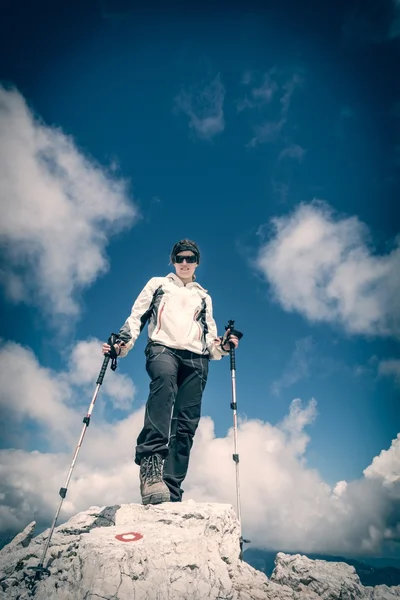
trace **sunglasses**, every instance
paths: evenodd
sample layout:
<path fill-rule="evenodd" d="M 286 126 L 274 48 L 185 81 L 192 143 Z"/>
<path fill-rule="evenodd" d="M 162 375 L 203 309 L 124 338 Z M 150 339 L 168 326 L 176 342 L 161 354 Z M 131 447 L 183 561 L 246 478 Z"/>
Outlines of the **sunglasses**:
<path fill-rule="evenodd" d="M 177 255 L 176 257 L 175 255 L 174 262 L 175 262 L 179 264 L 183 263 L 183 262 L 185 259 L 188 264 L 193 264 L 197 262 L 197 257 L 194 255 L 185 256 Z"/>

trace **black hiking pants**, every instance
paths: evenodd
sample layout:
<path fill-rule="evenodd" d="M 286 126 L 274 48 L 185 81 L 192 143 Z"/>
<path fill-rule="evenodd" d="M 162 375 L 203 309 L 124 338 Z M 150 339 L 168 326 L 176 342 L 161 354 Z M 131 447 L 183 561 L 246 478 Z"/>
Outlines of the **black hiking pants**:
<path fill-rule="evenodd" d="M 184 350 L 173 349 L 159 344 L 149 344 L 146 348 L 146 369 L 151 380 L 149 397 L 146 404 L 144 426 L 138 437 L 134 462 L 139 465 L 142 457 L 158 453 L 165 459 L 163 473 L 163 478 L 171 493 L 171 501 L 181 501 L 183 492 L 181 485 L 187 474 L 190 453 L 194 437 L 201 415 L 201 402 L 208 375 L 209 357 Z"/>

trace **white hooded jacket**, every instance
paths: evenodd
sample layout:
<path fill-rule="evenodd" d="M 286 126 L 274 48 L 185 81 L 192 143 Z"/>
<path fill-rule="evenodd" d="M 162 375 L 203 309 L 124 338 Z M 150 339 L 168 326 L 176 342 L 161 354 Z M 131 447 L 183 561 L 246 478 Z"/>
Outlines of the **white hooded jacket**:
<path fill-rule="evenodd" d="M 208 355 L 211 360 L 219 360 L 223 356 L 230 354 L 221 348 L 215 321 L 212 314 L 212 303 L 211 298 L 205 289 L 196 282 L 184 284 L 177 275 L 171 273 L 164 277 L 154 277 L 148 281 L 134 303 L 130 315 L 125 322 L 119 333 L 120 339 L 125 342 L 125 347 L 121 347 L 121 357 L 125 355 L 130 351 L 143 328 L 148 320 L 148 338 L 149 342 L 159 343 L 168 347 L 183 350 L 188 350 L 201 355 Z"/>

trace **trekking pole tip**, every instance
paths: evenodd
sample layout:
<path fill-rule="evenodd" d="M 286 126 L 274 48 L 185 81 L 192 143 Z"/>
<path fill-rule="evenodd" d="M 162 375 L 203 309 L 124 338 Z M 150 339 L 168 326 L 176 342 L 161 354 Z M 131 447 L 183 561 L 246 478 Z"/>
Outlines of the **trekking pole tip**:
<path fill-rule="evenodd" d="M 31 570 L 35 572 L 35 580 L 39 580 L 41 579 L 41 575 L 46 575 L 50 576 L 50 571 L 40 563 L 39 565 L 35 566 L 30 566 L 26 569 Z"/>
<path fill-rule="evenodd" d="M 252 542 L 251 541 L 247 539 L 245 539 L 241 536 L 240 535 L 239 543 L 240 547 L 239 560 L 243 560 L 243 545 L 244 543 L 248 544 Z"/>

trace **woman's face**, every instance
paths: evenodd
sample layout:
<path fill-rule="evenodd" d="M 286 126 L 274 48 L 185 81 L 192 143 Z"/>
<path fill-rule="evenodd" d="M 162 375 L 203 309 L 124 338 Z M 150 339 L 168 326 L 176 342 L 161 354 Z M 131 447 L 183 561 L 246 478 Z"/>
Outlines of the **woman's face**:
<path fill-rule="evenodd" d="M 187 262 L 186 257 L 195 257 L 194 253 L 190 251 L 182 251 L 176 255 L 174 264 L 176 273 L 179 278 L 184 279 L 189 279 L 191 280 L 197 267 L 197 262 L 192 262 L 194 263 Z M 182 260 L 183 258 L 183 262 L 177 262 Z"/>

